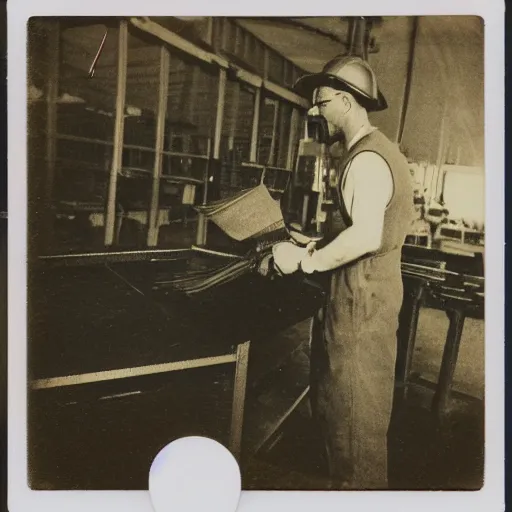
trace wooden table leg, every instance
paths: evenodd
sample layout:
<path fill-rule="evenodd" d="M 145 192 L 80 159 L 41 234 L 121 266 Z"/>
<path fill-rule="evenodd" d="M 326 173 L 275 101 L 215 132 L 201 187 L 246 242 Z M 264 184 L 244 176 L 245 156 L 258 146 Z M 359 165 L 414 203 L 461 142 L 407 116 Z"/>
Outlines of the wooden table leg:
<path fill-rule="evenodd" d="M 405 348 L 401 342 L 401 346 L 404 354 L 400 358 L 399 365 L 397 369 L 397 377 L 402 386 L 401 398 L 405 399 L 407 395 L 414 352 L 420 311 L 423 303 L 425 283 L 419 281 L 413 285 L 414 287 L 412 292 L 405 292 L 404 301 L 411 300 L 410 306 L 405 309 L 407 316 L 407 321 L 405 331 L 405 335 L 400 337 L 402 341 L 405 337 Z"/>
<path fill-rule="evenodd" d="M 403 395 L 405 399 L 407 395 L 413 358 L 414 354 L 418 323 L 419 321 L 419 316 L 422 304 L 424 285 L 420 284 L 413 297 L 413 301 L 411 313 L 411 318 L 408 331 L 404 371 L 404 388 Z"/>
<path fill-rule="evenodd" d="M 241 454 L 241 447 L 244 413 L 247 378 L 249 352 L 250 342 L 246 342 L 237 346 L 237 355 L 234 385 L 233 400 L 230 435 L 230 450 L 240 464 Z"/>
<path fill-rule="evenodd" d="M 436 392 L 433 399 L 432 408 L 438 419 L 442 419 L 447 411 L 454 374 L 458 357 L 461 338 L 463 330 L 466 314 L 463 308 L 455 308 L 447 311 L 450 322 L 445 344 Z"/>

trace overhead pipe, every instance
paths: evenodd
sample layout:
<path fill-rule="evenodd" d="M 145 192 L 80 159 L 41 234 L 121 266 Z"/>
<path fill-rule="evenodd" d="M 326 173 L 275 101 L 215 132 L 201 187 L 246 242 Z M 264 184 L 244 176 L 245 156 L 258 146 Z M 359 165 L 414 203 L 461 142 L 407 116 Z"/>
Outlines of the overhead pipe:
<path fill-rule="evenodd" d="M 419 17 L 415 16 L 413 19 L 413 23 L 410 40 L 409 51 L 409 57 L 407 67 L 403 101 L 402 102 L 398 128 L 397 131 L 397 143 L 401 146 L 403 136 L 406 118 L 411 92 L 412 77 L 414 65 L 416 45 L 417 41 L 419 22 Z"/>
<path fill-rule="evenodd" d="M 372 27 L 372 22 L 370 19 L 363 17 L 359 17 L 355 18 L 349 18 L 349 29 L 347 43 L 347 55 L 357 56 L 367 61 L 368 61 L 370 42 L 370 34 Z"/>

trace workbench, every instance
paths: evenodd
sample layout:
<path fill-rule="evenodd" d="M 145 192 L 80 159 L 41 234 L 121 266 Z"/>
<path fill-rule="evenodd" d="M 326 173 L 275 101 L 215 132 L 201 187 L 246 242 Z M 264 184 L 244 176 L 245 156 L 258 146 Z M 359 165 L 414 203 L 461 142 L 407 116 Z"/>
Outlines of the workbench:
<path fill-rule="evenodd" d="M 29 307 L 29 357 L 30 399 L 35 406 L 32 421 L 37 421 L 53 403 L 71 404 L 96 402 L 106 407 L 101 400 L 114 399 L 143 403 L 136 395 L 142 388 L 161 387 L 177 373 L 200 371 L 210 379 L 218 380 L 215 374 L 204 372 L 208 369 L 232 367 L 231 383 L 216 400 L 225 400 L 226 392 L 230 395 L 231 418 L 213 418 L 216 427 L 211 432 L 194 430 L 192 421 L 189 435 L 200 434 L 215 437 L 226 445 L 238 460 L 242 459 L 242 440 L 250 345 L 310 316 L 318 304 L 318 292 L 292 280 L 272 283 L 257 275 L 252 275 L 217 292 L 194 300 L 165 291 L 151 292 L 151 278 L 170 267 L 168 262 L 132 262 L 91 265 L 46 266 L 35 271 L 29 281 L 32 291 Z M 177 391 L 189 409 L 194 410 L 194 403 L 188 403 L 186 388 Z M 179 422 L 172 416 L 162 416 L 161 421 Z M 208 383 L 204 382 L 203 394 L 210 391 Z M 291 296 L 296 300 L 285 302 L 282 298 Z M 213 412 L 219 417 L 225 413 Z"/>

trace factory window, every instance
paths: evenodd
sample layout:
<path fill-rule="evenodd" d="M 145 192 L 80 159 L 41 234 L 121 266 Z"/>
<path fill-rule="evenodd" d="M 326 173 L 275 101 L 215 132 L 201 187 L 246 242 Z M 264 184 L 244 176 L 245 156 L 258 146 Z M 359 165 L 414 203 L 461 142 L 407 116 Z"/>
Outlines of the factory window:
<path fill-rule="evenodd" d="M 118 41 L 118 28 L 110 27 L 93 79 L 88 77 L 89 69 L 107 29 L 106 25 L 86 24 L 80 19 L 70 19 L 57 25 L 44 22 L 46 57 L 46 65 L 44 72 L 46 84 L 44 122 L 46 126 L 46 169 L 42 172 L 45 176 L 43 189 L 45 218 L 38 219 L 38 224 L 43 236 L 40 250 L 45 253 L 63 253 L 93 250 L 103 246 L 103 232 L 99 218 L 102 216 L 107 196 L 109 174 L 112 156 L 115 115 Z M 33 83 L 33 95 L 38 96 L 38 83 Z"/>
<path fill-rule="evenodd" d="M 30 21 L 29 110 L 31 126 L 29 136 L 29 166 L 40 171 L 29 173 L 31 209 L 29 227 L 35 250 L 40 254 L 59 254 L 103 251 L 107 246 L 117 250 L 187 247 L 195 240 L 197 216 L 193 206 L 206 200 L 216 199 L 257 184 L 264 174 L 256 167 L 288 168 L 293 150 L 292 106 L 285 101 L 229 76 L 226 81 L 219 81 L 219 70 L 145 36 L 127 22 L 113 21 L 109 27 L 87 18 L 69 18 L 62 22 Z M 236 51 L 257 58 L 259 45 L 239 27 L 240 39 Z M 281 189 L 284 182 L 280 173 L 269 171 L 265 183 L 271 188 Z M 222 110 L 218 109 L 220 91 L 224 91 Z M 221 136 L 215 137 L 218 128 Z"/>
<path fill-rule="evenodd" d="M 130 31 L 128 35 L 127 64 L 122 165 L 117 179 L 116 202 L 116 222 L 118 223 L 113 244 L 122 249 L 142 248 L 146 246 L 155 159 L 155 150 L 157 123 L 161 58 L 161 47 L 153 42 L 149 44 Z"/>
<path fill-rule="evenodd" d="M 258 162 L 263 165 L 274 165 L 275 146 L 277 137 L 279 106 L 279 102 L 277 99 L 269 98 L 265 98 L 262 104 L 260 112 L 259 129 Z"/>
<path fill-rule="evenodd" d="M 261 109 L 259 129 L 259 145 L 258 162 L 263 165 L 283 168 L 287 168 L 288 150 L 290 140 L 291 120 L 293 108 L 290 104 L 285 101 L 270 97 L 266 97 L 264 101 Z"/>
<path fill-rule="evenodd" d="M 479 231 L 484 229 L 485 219 L 485 179 L 484 172 L 477 168 L 466 168 L 455 166 L 451 169 L 446 171 L 443 187 L 443 197 L 446 207 L 449 211 L 449 218 L 466 226 Z"/>
<path fill-rule="evenodd" d="M 284 71 L 285 59 L 275 51 L 268 49 L 268 57 L 267 55 L 268 63 L 268 79 L 278 84 L 283 85 L 285 84 L 285 80 Z"/>
<path fill-rule="evenodd" d="M 192 206 L 203 201 L 205 183 L 215 172 L 214 166 L 209 164 L 213 155 L 214 136 L 217 112 L 219 81 L 217 71 L 202 66 L 171 49 L 169 56 L 169 66 L 166 115 L 161 176 L 159 187 L 158 212 L 151 245 L 156 245 L 160 248 L 170 248 L 185 247 L 195 242 L 195 233 L 197 216 Z M 212 194 L 209 186 L 208 193 Z"/>
<path fill-rule="evenodd" d="M 241 164 L 250 160 L 252 134 L 256 93 L 254 89 L 238 81 L 228 80 L 226 87 L 226 92 L 224 118 L 222 129 L 221 148 L 220 156 L 221 160 L 220 187 L 219 196 L 224 197 L 231 195 L 238 190 L 257 184 L 246 180 L 247 174 Z"/>

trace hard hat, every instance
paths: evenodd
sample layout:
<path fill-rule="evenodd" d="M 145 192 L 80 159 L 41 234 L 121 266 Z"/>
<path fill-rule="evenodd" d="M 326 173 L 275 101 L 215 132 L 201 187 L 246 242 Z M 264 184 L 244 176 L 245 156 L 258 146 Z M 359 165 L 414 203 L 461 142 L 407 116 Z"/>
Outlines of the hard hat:
<path fill-rule="evenodd" d="M 380 111 L 385 110 L 388 106 L 386 100 L 378 87 L 375 74 L 367 62 L 361 58 L 356 56 L 348 56 L 342 55 L 336 57 L 327 63 L 320 73 L 311 74 L 305 75 L 298 79 L 293 88 L 299 93 L 311 101 L 313 92 L 317 87 L 324 86 L 329 87 L 339 90 L 343 90 L 352 94 L 361 104 L 367 111 Z"/>

